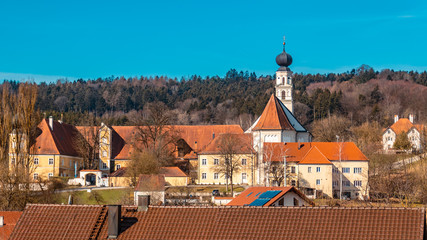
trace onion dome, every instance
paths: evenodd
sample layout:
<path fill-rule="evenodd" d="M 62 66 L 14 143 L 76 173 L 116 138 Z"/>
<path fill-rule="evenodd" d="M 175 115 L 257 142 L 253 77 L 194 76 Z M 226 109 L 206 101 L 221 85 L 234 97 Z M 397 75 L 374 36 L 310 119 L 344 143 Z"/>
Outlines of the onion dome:
<path fill-rule="evenodd" d="M 290 54 L 286 53 L 285 48 L 285 40 L 284 38 L 283 47 L 283 52 L 279 54 L 276 58 L 276 63 L 280 66 L 279 70 L 287 70 L 285 71 L 291 70 L 287 67 L 290 66 L 292 63 L 292 58 Z"/>

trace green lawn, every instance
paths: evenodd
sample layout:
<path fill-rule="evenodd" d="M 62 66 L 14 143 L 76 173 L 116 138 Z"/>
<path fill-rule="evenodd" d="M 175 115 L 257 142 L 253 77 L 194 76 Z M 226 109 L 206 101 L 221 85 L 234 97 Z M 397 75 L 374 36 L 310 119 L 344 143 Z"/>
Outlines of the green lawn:
<path fill-rule="evenodd" d="M 84 191 L 79 191 L 62 193 L 58 193 L 55 195 L 56 203 L 61 204 L 67 204 L 68 202 L 69 195 L 71 195 L 73 199 L 73 204 L 86 204 L 90 205 L 97 204 L 105 205 L 112 204 L 133 205 L 133 189 L 128 188 L 126 189 L 121 189 L 99 190 L 94 190 L 90 192 Z"/>

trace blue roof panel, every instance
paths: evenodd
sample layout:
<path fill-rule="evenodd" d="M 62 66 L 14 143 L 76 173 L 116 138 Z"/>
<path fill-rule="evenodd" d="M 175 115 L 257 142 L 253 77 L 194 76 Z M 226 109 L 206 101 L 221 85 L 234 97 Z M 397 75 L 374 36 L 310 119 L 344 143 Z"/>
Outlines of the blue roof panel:
<path fill-rule="evenodd" d="M 271 199 L 273 198 L 281 192 L 280 190 L 269 190 L 271 191 L 267 191 L 263 193 L 260 195 L 259 195 L 258 199 Z"/>
<path fill-rule="evenodd" d="M 257 199 L 255 200 L 250 204 L 247 206 L 262 206 L 268 202 L 269 201 L 271 200 L 269 199 Z"/>

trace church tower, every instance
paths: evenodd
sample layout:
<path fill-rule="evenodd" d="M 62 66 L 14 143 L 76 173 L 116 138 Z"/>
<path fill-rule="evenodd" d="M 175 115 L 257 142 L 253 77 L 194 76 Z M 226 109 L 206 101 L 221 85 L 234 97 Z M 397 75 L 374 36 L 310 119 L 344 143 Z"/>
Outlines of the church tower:
<path fill-rule="evenodd" d="M 293 113 L 293 102 L 292 91 L 293 87 L 292 82 L 292 72 L 289 67 L 292 63 L 292 58 L 290 54 L 286 53 L 285 48 L 285 39 L 284 37 L 283 46 L 283 52 L 279 54 L 276 58 L 276 63 L 280 66 L 276 73 L 276 77 L 275 94 L 288 109 Z"/>

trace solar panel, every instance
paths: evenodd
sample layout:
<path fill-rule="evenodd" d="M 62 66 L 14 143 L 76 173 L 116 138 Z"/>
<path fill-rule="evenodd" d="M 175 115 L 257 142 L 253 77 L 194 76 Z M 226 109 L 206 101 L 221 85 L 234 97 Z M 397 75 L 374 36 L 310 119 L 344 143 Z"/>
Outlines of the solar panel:
<path fill-rule="evenodd" d="M 260 192 L 259 192 L 254 196 L 256 197 L 260 194 L 262 193 Z"/>
<path fill-rule="evenodd" d="M 248 197 L 254 192 L 252 192 L 248 194 L 247 197 Z"/>
<path fill-rule="evenodd" d="M 271 200 L 272 199 L 258 199 L 254 200 L 251 204 L 248 205 L 251 206 L 262 206 L 267 203 L 267 202 Z"/>
<path fill-rule="evenodd" d="M 281 192 L 280 190 L 269 190 L 271 191 L 267 191 L 262 194 L 258 197 L 258 199 L 265 198 L 265 199 L 269 199 L 273 198 Z"/>

